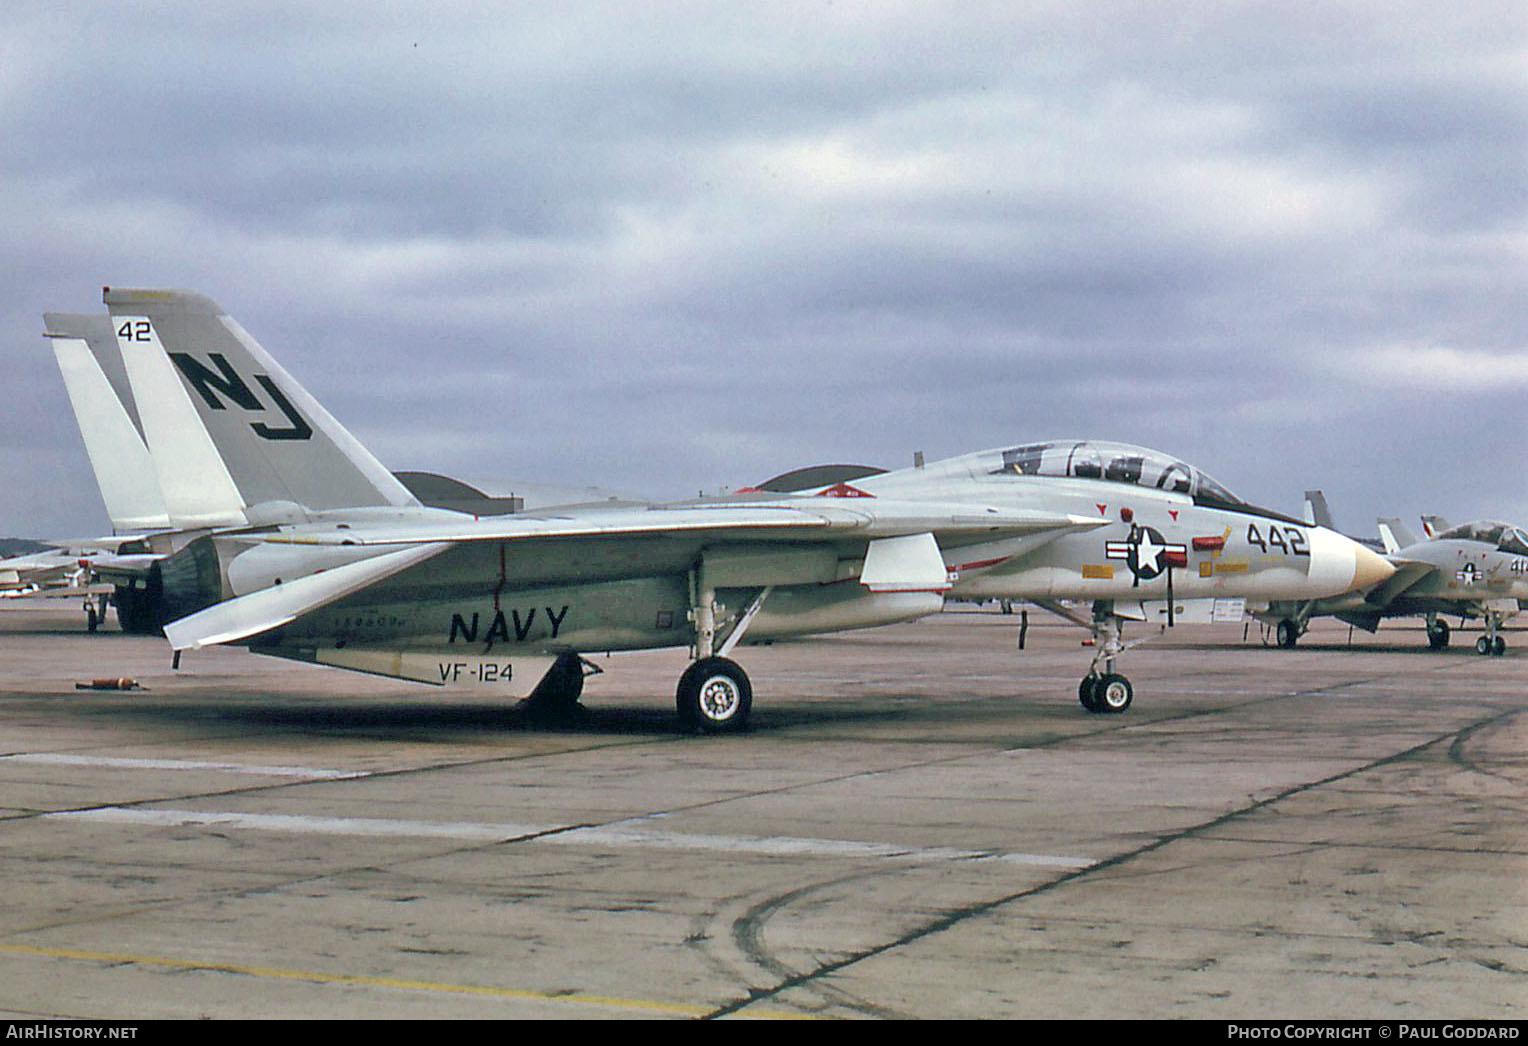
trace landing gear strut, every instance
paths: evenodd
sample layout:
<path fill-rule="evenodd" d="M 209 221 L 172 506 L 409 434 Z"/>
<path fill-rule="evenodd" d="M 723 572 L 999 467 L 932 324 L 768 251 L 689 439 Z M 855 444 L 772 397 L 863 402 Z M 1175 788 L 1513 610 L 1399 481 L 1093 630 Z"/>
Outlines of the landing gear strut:
<path fill-rule="evenodd" d="M 1502 619 L 1499 614 L 1488 611 L 1484 616 L 1486 633 L 1477 640 L 1476 645 L 1477 653 L 1490 656 L 1500 656 L 1505 653 L 1506 645 L 1505 639 L 1498 631 Z"/>
<path fill-rule="evenodd" d="M 690 575 L 691 620 L 694 628 L 693 662 L 681 676 L 676 689 L 676 708 L 681 725 L 686 730 L 708 733 L 731 733 L 746 730 L 752 702 L 751 682 L 742 667 L 726 656 L 739 642 L 772 590 L 772 586 L 765 586 L 741 615 L 718 622 L 718 610 L 726 610 L 717 604 L 715 589 L 706 577 L 706 568 L 703 560 Z M 725 633 L 725 640 L 718 645 L 718 631 L 731 623 L 731 629 Z"/>
<path fill-rule="evenodd" d="M 1133 699 L 1133 687 L 1125 676 L 1115 671 L 1115 659 L 1127 648 L 1121 639 L 1121 619 L 1113 613 L 1111 604 L 1101 602 L 1095 604 L 1093 620 L 1091 626 L 1097 651 L 1088 672 L 1079 685 L 1079 701 L 1086 710 L 1095 714 L 1121 714 L 1129 708 Z"/>
<path fill-rule="evenodd" d="M 108 601 L 108 594 L 103 592 L 95 596 L 87 594 L 84 599 L 83 608 L 86 614 L 87 632 L 94 633 L 106 621 Z"/>

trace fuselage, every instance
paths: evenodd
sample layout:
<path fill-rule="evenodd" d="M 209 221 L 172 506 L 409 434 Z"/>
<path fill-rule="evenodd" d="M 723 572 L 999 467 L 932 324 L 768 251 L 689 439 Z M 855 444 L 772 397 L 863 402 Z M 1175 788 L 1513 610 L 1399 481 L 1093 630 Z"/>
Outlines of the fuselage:
<path fill-rule="evenodd" d="M 1331 597 L 1392 568 L 1341 534 L 1246 505 L 1195 469 L 1167 456 L 1122 445 L 1070 441 L 980 452 L 799 495 L 738 496 L 674 508 L 652 507 L 644 515 L 785 511 L 835 522 L 831 533 L 736 532 L 725 544 L 678 529 L 565 539 L 554 534 L 511 540 L 472 540 L 473 528 L 503 525 L 464 520 L 461 540 L 435 558 L 320 608 L 250 642 L 257 649 L 307 658 L 325 650 L 394 650 L 499 656 L 683 646 L 693 642 L 698 579 L 710 575 L 723 636 L 757 600 L 747 631 L 749 641 L 870 626 L 922 617 L 941 608 L 945 596 L 1120 601 L 1224 597 L 1270 600 Z M 400 547 L 343 544 L 365 532 L 365 526 L 313 523 L 270 534 L 222 538 L 224 597 L 260 590 L 319 569 L 331 569 Z M 931 534 L 943 563 L 931 582 L 875 592 L 862 583 L 868 547 L 880 538 Z M 590 526 L 632 518 L 630 506 L 544 519 Z"/>
<path fill-rule="evenodd" d="M 1143 448 L 1085 441 L 1060 441 L 1005 450 L 995 449 L 860 480 L 853 487 L 874 496 L 942 498 L 961 503 L 990 503 L 1003 508 L 1044 508 L 1098 521 L 1097 525 L 991 542 L 941 542 L 952 581 L 951 598 L 1039 598 L 1085 600 L 1150 600 L 1176 598 L 1310 599 L 1336 595 L 1366 580 L 1372 584 L 1392 572 L 1375 555 L 1339 533 L 1244 503 L 1191 465 Z"/>

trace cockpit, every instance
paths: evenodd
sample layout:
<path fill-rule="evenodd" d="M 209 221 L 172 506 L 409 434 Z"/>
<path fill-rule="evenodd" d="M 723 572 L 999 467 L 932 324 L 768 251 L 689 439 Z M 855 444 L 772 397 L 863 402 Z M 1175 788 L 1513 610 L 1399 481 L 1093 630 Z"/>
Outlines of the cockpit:
<path fill-rule="evenodd" d="M 1438 540 L 1467 540 L 1491 545 L 1502 551 L 1517 555 L 1528 556 L 1528 532 L 1501 522 L 1489 521 L 1478 521 L 1451 528 L 1438 535 Z"/>
<path fill-rule="evenodd" d="M 1064 441 L 1026 445 L 1001 452 L 1001 466 L 990 474 L 1102 480 L 1188 495 L 1198 504 L 1242 508 L 1246 503 L 1201 471 L 1181 461 L 1159 452 L 1127 444 L 1092 441 Z"/>

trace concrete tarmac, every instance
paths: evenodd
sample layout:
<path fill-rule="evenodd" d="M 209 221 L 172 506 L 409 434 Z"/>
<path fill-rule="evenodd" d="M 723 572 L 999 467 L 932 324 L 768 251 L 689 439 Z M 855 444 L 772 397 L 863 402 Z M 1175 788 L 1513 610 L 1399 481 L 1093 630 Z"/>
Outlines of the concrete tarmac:
<path fill-rule="evenodd" d="M 163 640 L 86 632 L 73 605 L 25 598 L 0 604 L 0 1015 L 25 1018 L 1033 1018 L 1391 1019 L 1522 1018 L 1528 998 L 1528 637 L 1509 631 L 1506 657 L 1479 657 L 1465 631 L 1446 652 L 1428 652 L 1419 623 L 1388 623 L 1376 637 L 1320 622 L 1293 652 L 1266 647 L 1239 625 L 1184 625 L 1124 656 L 1136 704 L 1120 717 L 1084 713 L 1075 691 L 1091 655 L 1081 631 L 1033 610 L 1023 652 L 1016 617 L 966 608 L 913 624 L 738 651 L 756 689 L 752 732 L 722 739 L 678 733 L 672 707 L 683 651 L 599 657 L 578 720 L 555 727 L 462 694 L 216 649 L 187 656 L 177 672 Z M 74 688 L 98 677 L 133 677 L 143 689 L 117 692 Z"/>

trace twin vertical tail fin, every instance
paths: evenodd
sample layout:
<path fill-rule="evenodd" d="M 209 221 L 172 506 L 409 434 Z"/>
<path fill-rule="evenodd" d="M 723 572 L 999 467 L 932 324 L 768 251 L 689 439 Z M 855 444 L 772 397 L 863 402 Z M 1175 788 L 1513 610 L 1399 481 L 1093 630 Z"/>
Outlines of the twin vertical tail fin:
<path fill-rule="evenodd" d="M 211 298 L 181 290 L 105 289 L 111 332 L 124 364 L 141 429 L 172 523 L 178 527 L 242 525 L 272 515 L 269 506 L 293 505 L 312 510 L 384 506 L 415 506 L 418 500 Z"/>
<path fill-rule="evenodd" d="M 1424 532 L 1428 539 L 1435 539 L 1441 534 L 1451 528 L 1451 524 L 1443 517 L 1435 515 L 1422 515 L 1421 520 Z"/>
<path fill-rule="evenodd" d="M 1404 548 L 1408 547 L 1417 543 L 1417 537 L 1397 518 L 1381 518 L 1376 522 L 1387 554 L 1393 554 Z"/>
<path fill-rule="evenodd" d="M 1306 490 L 1305 494 L 1304 517 L 1307 523 L 1324 527 L 1332 530 L 1336 530 L 1328 504 L 1323 491 L 1319 490 Z"/>
<path fill-rule="evenodd" d="M 173 524 L 139 424 L 129 386 L 114 339 L 112 325 L 107 315 L 45 314 L 46 336 L 50 339 L 113 530 L 118 534 L 168 528 Z"/>

